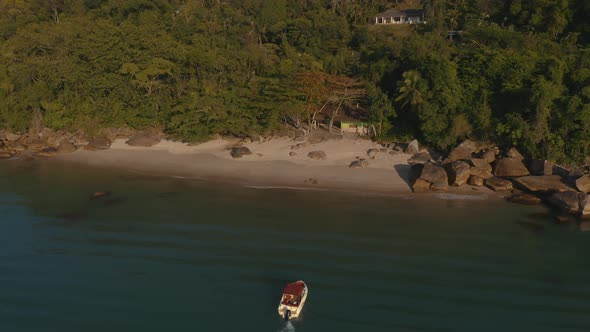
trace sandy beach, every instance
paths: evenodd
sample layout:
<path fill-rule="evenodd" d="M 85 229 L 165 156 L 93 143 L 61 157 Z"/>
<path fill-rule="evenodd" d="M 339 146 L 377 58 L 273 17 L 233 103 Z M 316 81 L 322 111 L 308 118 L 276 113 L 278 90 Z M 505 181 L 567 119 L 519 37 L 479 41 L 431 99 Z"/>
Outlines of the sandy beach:
<path fill-rule="evenodd" d="M 308 189 L 322 189 L 399 194 L 408 194 L 412 193 L 408 183 L 409 166 L 406 161 L 410 156 L 406 154 L 393 155 L 387 152 L 379 153 L 372 159 L 367 156 L 367 150 L 383 148 L 370 140 L 346 138 L 326 141 L 292 150 L 292 146 L 299 143 L 287 138 L 276 138 L 268 141 L 242 144 L 251 150 L 253 154 L 237 159 L 232 158 L 229 151 L 236 143 L 220 139 L 197 145 L 193 145 L 165 140 L 152 147 L 146 148 L 128 146 L 123 139 L 114 141 L 110 149 L 99 151 L 86 151 L 81 149 L 74 153 L 57 156 L 54 160 L 70 162 L 99 167 L 115 167 L 148 174 L 197 179 L 238 182 L 242 184 L 262 188 L 278 188 L 282 187 Z M 482 188 L 463 187 L 450 189 L 452 194 L 487 195 L 492 191 Z M 312 160 L 307 155 L 309 151 L 324 150 L 327 155 L 327 160 Z M 350 168 L 349 164 L 359 158 L 366 158 L 370 164 L 365 168 Z M 289 155 L 293 150 L 296 156 Z"/>

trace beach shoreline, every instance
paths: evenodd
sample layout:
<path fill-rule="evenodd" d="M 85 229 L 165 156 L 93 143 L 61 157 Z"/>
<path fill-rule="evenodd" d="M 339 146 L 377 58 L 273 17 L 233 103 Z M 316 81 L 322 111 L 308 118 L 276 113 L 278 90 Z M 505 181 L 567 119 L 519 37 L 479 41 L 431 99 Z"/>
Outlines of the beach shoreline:
<path fill-rule="evenodd" d="M 94 167 L 123 169 L 144 175 L 166 176 L 182 179 L 204 180 L 237 184 L 255 189 L 279 189 L 333 191 L 400 196 L 414 196 L 409 184 L 409 166 L 406 161 L 410 156 L 406 154 L 377 153 L 373 158 L 368 157 L 367 152 L 372 149 L 378 150 L 383 146 L 366 139 L 355 139 L 347 138 L 325 141 L 314 144 L 306 144 L 302 147 L 294 147 L 299 143 L 287 138 L 277 138 L 262 142 L 251 142 L 243 145 L 252 151 L 251 155 L 236 159 L 232 158 L 229 151 L 236 143 L 220 139 L 194 145 L 164 140 L 152 147 L 134 147 L 126 145 L 123 139 L 113 141 L 110 150 L 88 151 L 81 149 L 73 153 L 59 155 L 51 159 L 52 162 L 65 162 Z M 459 199 L 484 199 L 501 196 L 488 189 L 467 186 L 459 188 L 450 188 L 449 192 L 420 194 L 420 196 L 439 196 L 444 199 L 452 196 Z M 327 156 L 326 160 L 312 160 L 307 155 L 310 151 L 326 151 Z M 349 168 L 350 163 L 359 159 L 367 159 L 369 166 L 362 168 Z"/>

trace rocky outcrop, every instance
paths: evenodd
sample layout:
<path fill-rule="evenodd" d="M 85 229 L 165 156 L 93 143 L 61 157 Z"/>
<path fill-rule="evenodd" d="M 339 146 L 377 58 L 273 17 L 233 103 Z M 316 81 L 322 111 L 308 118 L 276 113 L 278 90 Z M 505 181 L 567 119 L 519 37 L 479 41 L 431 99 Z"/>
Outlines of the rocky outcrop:
<path fill-rule="evenodd" d="M 538 176 L 547 175 L 553 175 L 553 170 L 554 164 L 546 160 L 538 159 L 533 159 L 531 160 L 530 160 L 528 165 L 529 170 L 532 175 L 540 175 Z"/>
<path fill-rule="evenodd" d="M 241 146 L 237 147 L 233 147 L 230 152 L 230 155 L 235 159 L 242 158 L 243 156 L 247 156 L 252 154 L 251 150 L 248 148 L 244 146 Z"/>
<path fill-rule="evenodd" d="M 443 168 L 437 165 L 430 163 L 418 164 L 413 165 L 410 171 L 410 181 L 412 184 L 412 188 L 414 192 L 418 192 L 430 190 L 435 191 L 444 191 L 448 189 L 448 179 L 447 174 Z"/>
<path fill-rule="evenodd" d="M 88 143 L 84 148 L 86 150 L 92 151 L 109 149 L 111 145 L 111 141 L 107 138 L 103 137 L 99 137 L 97 138 L 91 139 Z"/>
<path fill-rule="evenodd" d="M 536 205 L 541 203 L 542 201 L 541 199 L 533 195 L 522 193 L 516 193 L 506 198 L 509 202 L 526 205 Z"/>
<path fill-rule="evenodd" d="M 421 152 L 423 153 L 418 153 L 414 155 L 407 161 L 409 165 L 424 164 L 428 163 L 432 161 L 432 159 L 429 153 L 427 152 Z"/>
<path fill-rule="evenodd" d="M 352 168 L 363 168 L 368 167 L 369 164 L 367 160 L 363 159 L 358 159 L 360 160 L 353 161 L 350 165 L 349 167 Z"/>
<path fill-rule="evenodd" d="M 563 182 L 561 177 L 556 175 L 550 175 L 546 176 L 527 176 L 521 177 L 514 179 L 514 182 L 521 188 L 531 192 L 553 192 L 574 191 L 574 189 L 568 186 Z"/>
<path fill-rule="evenodd" d="M 325 152 L 323 151 L 317 150 L 319 151 L 315 151 L 309 152 L 307 156 L 312 159 L 317 160 L 326 160 L 327 158 L 327 156 Z"/>
<path fill-rule="evenodd" d="M 525 159 L 524 158 L 520 152 L 514 148 L 512 148 L 508 151 L 507 155 L 509 158 L 516 159 L 521 161 Z"/>
<path fill-rule="evenodd" d="M 470 171 L 471 167 L 466 163 L 462 161 L 457 161 L 444 165 L 447 172 L 450 185 L 458 187 L 463 185 L 467 183 L 471 175 Z"/>
<path fill-rule="evenodd" d="M 414 155 L 420 152 L 418 140 L 414 140 L 410 142 L 405 150 L 406 155 L 407 154 Z"/>
<path fill-rule="evenodd" d="M 511 191 L 513 188 L 512 182 L 508 180 L 499 178 L 497 177 L 493 177 L 484 181 L 486 186 L 494 191 Z"/>
<path fill-rule="evenodd" d="M 476 150 L 476 144 L 469 140 L 466 140 L 451 151 L 447 159 L 448 162 L 452 162 L 460 160 L 468 159 L 472 159 L 472 155 Z"/>
<path fill-rule="evenodd" d="M 576 186 L 579 191 L 583 193 L 588 194 L 590 193 L 590 175 L 585 175 L 576 180 Z"/>
<path fill-rule="evenodd" d="M 159 137 L 155 136 L 152 136 L 144 134 L 139 134 L 134 136 L 125 142 L 127 145 L 135 147 L 151 147 L 157 144 L 161 141 Z"/>
<path fill-rule="evenodd" d="M 524 165 L 521 160 L 513 158 L 503 158 L 498 160 L 497 159 L 495 166 L 493 174 L 497 177 L 517 177 L 530 175 L 529 171 Z"/>

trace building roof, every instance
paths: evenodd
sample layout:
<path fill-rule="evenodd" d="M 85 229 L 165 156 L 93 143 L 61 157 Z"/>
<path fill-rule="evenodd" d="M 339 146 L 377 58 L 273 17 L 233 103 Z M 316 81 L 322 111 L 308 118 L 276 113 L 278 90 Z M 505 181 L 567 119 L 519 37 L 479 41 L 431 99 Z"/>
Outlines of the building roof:
<path fill-rule="evenodd" d="M 420 9 L 396 10 L 398 9 L 390 9 L 386 11 L 378 14 L 377 13 L 376 17 L 402 17 L 400 16 L 410 17 L 423 16 L 424 11 Z"/>

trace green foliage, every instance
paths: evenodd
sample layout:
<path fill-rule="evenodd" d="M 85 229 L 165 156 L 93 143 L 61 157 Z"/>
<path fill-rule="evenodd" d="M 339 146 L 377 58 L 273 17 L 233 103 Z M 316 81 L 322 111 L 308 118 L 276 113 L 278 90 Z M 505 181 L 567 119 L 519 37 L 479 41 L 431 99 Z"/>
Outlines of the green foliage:
<path fill-rule="evenodd" d="M 160 127 L 181 140 L 200 141 L 216 134 L 246 135 L 274 130 L 287 123 L 310 121 L 333 97 L 327 78 L 338 77 L 363 84 L 363 97 L 355 103 L 382 136 L 416 136 L 429 146 L 446 150 L 464 138 L 488 140 L 519 148 L 528 155 L 571 162 L 580 161 L 590 154 L 590 37 L 590 2 L 583 0 L 423 0 L 429 25 L 409 28 L 403 36 L 390 29 L 376 29 L 368 24 L 374 14 L 394 3 L 386 0 L 354 1 L 238 0 L 216 1 L 184 0 L 0 0 L 0 125 L 24 132 L 32 124 L 33 114 L 41 114 L 45 125 L 55 129 L 98 128 L 108 126 L 124 126 L 133 128 Z M 462 36 L 449 40 L 447 30 L 463 30 Z"/>

